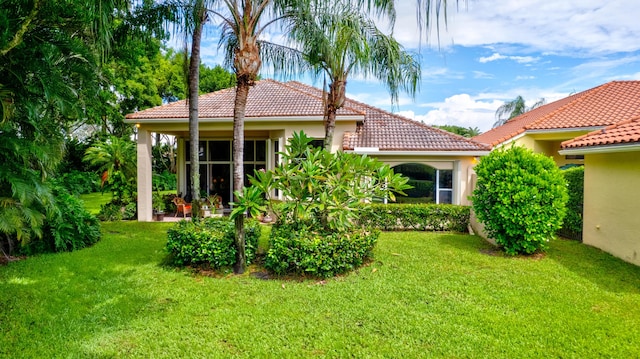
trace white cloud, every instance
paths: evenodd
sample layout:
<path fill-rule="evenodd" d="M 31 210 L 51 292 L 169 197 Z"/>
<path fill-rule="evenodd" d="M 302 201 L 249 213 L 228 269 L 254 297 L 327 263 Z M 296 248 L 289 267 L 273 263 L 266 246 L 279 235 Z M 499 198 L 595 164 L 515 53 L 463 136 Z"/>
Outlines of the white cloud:
<path fill-rule="evenodd" d="M 490 129 L 495 120 L 494 115 L 497 108 L 502 105 L 502 101 L 496 100 L 486 100 L 463 93 L 451 96 L 447 98 L 442 102 L 422 104 L 421 107 L 427 107 L 433 109 L 421 114 L 418 114 L 410 110 L 397 112 L 407 117 L 420 121 L 430 125 L 455 125 L 463 127 L 478 127 L 482 132 Z"/>
<path fill-rule="evenodd" d="M 486 57 L 482 57 L 477 60 L 481 63 L 486 63 L 494 61 L 507 59 L 515 61 L 519 63 L 524 64 L 536 62 L 539 60 L 539 57 L 525 56 L 505 56 L 498 53 L 495 53 L 490 56 Z"/>
<path fill-rule="evenodd" d="M 457 2 L 453 1 L 449 2 L 447 29 L 441 21 L 439 47 L 446 47 L 454 44 L 465 46 L 478 46 L 492 44 L 517 44 L 531 52 L 538 51 L 549 53 L 569 55 L 584 54 L 605 54 L 640 50 L 640 44 L 637 40 L 640 36 L 640 9 L 623 0 L 569 0 L 557 1 L 535 0 L 493 0 L 491 1 L 469 1 L 467 6 L 460 6 L 459 12 L 455 9 Z M 398 14 L 394 34 L 406 46 L 417 49 L 420 39 L 419 32 L 416 22 L 416 13 L 415 2 L 405 1 L 397 5 Z M 433 28 L 429 37 L 429 43 L 438 46 L 437 32 Z"/>
<path fill-rule="evenodd" d="M 518 75 L 520 76 L 516 76 L 515 80 L 517 81 L 528 80 L 532 80 L 536 78 L 535 76 L 528 76 Z"/>

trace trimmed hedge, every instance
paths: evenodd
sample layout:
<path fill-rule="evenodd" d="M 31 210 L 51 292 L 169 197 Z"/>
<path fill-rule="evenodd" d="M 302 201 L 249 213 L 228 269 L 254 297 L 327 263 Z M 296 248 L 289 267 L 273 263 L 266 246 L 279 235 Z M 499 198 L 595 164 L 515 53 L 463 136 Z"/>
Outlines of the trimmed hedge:
<path fill-rule="evenodd" d="M 557 232 L 557 234 L 566 238 L 582 241 L 583 219 L 584 185 L 584 167 L 580 166 L 581 167 L 574 167 L 561 171 L 567 184 L 569 198 L 566 206 L 567 212 L 562 228 Z"/>
<path fill-rule="evenodd" d="M 168 230 L 167 250 L 171 255 L 171 263 L 178 265 L 196 265 L 207 264 L 216 269 L 234 265 L 236 260 L 236 250 L 234 242 L 234 235 L 235 231 L 234 222 L 227 217 L 217 217 L 202 219 L 195 218 L 189 221 L 183 220 Z M 245 235 L 247 264 L 255 258 L 260 232 L 260 226 L 257 221 L 249 219 L 245 221 Z"/>
<path fill-rule="evenodd" d="M 379 235 L 379 231 L 368 231 L 361 229 L 354 229 L 348 232 L 338 232 L 324 233 L 303 228 L 295 228 L 282 224 L 273 226 L 270 239 L 270 247 L 264 264 L 266 268 L 278 274 L 305 274 L 317 277 L 325 278 L 350 271 L 362 265 L 366 259 L 370 257 Z"/>
<path fill-rule="evenodd" d="M 411 231 L 442 231 L 467 232 L 470 218 L 470 207 L 464 206 L 440 204 L 371 204 L 366 213 L 361 216 L 360 220 L 362 224 L 368 227 L 386 231 L 410 230 Z"/>

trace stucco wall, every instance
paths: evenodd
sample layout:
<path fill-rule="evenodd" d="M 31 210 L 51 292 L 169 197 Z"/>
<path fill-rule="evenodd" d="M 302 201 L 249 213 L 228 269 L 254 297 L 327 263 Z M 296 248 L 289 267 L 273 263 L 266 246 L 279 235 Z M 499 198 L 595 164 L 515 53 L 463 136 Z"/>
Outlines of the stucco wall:
<path fill-rule="evenodd" d="M 640 265 L 640 152 L 626 152 L 628 153 L 589 154 L 585 155 L 585 170 L 583 243 L 597 247 L 629 262 Z"/>

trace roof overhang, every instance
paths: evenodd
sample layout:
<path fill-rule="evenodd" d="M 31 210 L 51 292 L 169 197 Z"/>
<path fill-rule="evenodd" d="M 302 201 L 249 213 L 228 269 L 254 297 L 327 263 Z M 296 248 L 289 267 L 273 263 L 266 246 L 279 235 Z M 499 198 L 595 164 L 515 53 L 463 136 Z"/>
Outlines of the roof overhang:
<path fill-rule="evenodd" d="M 589 146 L 577 148 L 571 148 L 558 151 L 560 155 L 576 155 L 595 154 L 614 153 L 629 152 L 640 151 L 640 143 L 631 143 L 629 144 L 619 144 L 599 146 Z"/>
<path fill-rule="evenodd" d="M 265 117 L 245 117 L 245 123 L 250 122 L 316 122 L 325 120 L 323 116 L 267 116 Z M 165 124 L 188 123 L 190 119 L 186 118 L 125 118 L 125 123 L 138 124 Z M 201 123 L 227 123 L 232 124 L 234 120 L 232 117 L 223 117 L 219 118 L 200 118 L 198 122 Z M 340 116 L 336 116 L 336 121 L 364 121 L 365 117 L 364 115 L 344 115 Z"/>
<path fill-rule="evenodd" d="M 489 154 L 489 150 L 484 151 L 476 150 L 464 151 L 460 150 L 454 151 L 411 151 L 407 150 L 403 151 L 399 150 L 380 150 L 379 148 L 365 147 L 361 148 L 357 147 L 352 150 L 346 150 L 343 152 L 366 155 L 379 156 L 435 156 L 442 157 L 446 156 L 451 157 L 458 157 L 462 156 L 475 157 L 485 156 Z"/>
<path fill-rule="evenodd" d="M 599 130 L 607 126 L 594 126 L 592 127 L 577 127 L 573 128 L 551 129 L 528 129 L 508 139 L 493 146 L 493 148 L 504 146 L 516 141 L 525 136 L 530 135 L 542 135 L 555 134 L 560 135 L 572 133 L 577 132 L 583 132 L 587 133 Z"/>

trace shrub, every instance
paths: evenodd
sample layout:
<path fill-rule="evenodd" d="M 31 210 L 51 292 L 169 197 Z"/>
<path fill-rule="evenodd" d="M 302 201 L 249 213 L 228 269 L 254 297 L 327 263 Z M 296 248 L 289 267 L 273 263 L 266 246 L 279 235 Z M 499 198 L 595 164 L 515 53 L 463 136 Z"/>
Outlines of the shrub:
<path fill-rule="evenodd" d="M 468 228 L 470 215 L 470 207 L 444 204 L 374 204 L 369 206 L 369 209 L 366 215 L 361 216 L 360 220 L 363 225 L 385 231 L 408 230 L 431 231 L 443 231 L 466 232 Z"/>
<path fill-rule="evenodd" d="M 270 247 L 265 260 L 265 267 L 278 274 L 293 273 L 325 278 L 350 271 L 362 265 L 366 259 L 370 257 L 379 235 L 379 231 L 353 230 L 344 233 L 336 232 L 324 233 L 294 226 L 282 225 L 274 225 L 271 232 Z"/>
<path fill-rule="evenodd" d="M 281 157 L 281 164 L 271 171 L 255 171 L 255 177 L 249 177 L 253 186 L 235 194 L 239 200 L 234 205 L 233 217 L 249 212 L 253 215 L 265 210 L 262 203 L 266 197 L 269 208 L 267 212 L 275 214 L 277 221 L 272 230 L 270 249 L 265 266 L 277 273 L 311 273 L 316 276 L 323 277 L 345 272 L 361 264 L 370 253 L 377 239 L 377 231 L 364 230 L 359 219 L 367 207 L 362 203 L 385 197 L 395 199 L 394 193 L 408 189 L 407 178 L 395 173 L 390 167 L 370 157 L 341 152 L 334 153 L 311 146 L 311 139 L 302 132 L 294 134 Z M 274 207 L 271 196 L 277 190 L 287 200 Z"/>
<path fill-rule="evenodd" d="M 119 221 L 123 219 L 123 214 L 122 205 L 112 202 L 101 205 L 99 214 L 98 215 L 99 220 L 104 221 Z"/>
<path fill-rule="evenodd" d="M 71 193 L 75 195 L 97 192 L 99 189 L 99 182 L 95 174 L 91 172 L 83 172 L 75 170 L 70 171 L 70 172 L 62 174 L 57 180 L 57 184 L 67 189 Z"/>
<path fill-rule="evenodd" d="M 503 247 L 506 253 L 513 255 L 519 253 L 529 254 L 546 248 L 546 244 L 561 226 L 566 212 L 567 190 L 564 178 L 552 159 L 540 154 L 535 154 L 530 150 L 520 147 L 512 146 L 511 148 L 495 150 L 481 160 L 475 169 L 477 176 L 477 186 L 473 193 L 473 208 L 480 221 L 484 223 L 488 235 L 494 238 L 497 244 Z"/>
<path fill-rule="evenodd" d="M 207 264 L 214 268 L 219 268 L 231 266 L 235 263 L 236 249 L 234 243 L 234 222 L 227 217 L 201 219 L 195 218 L 189 221 L 183 220 L 168 230 L 168 241 L 166 247 L 171 256 L 171 261 L 177 265 L 198 265 Z M 248 219 L 245 223 L 245 232 L 247 263 L 251 262 L 255 257 L 260 230 L 259 222 Z"/>
<path fill-rule="evenodd" d="M 574 167 L 561 171 L 567 183 L 568 192 L 567 213 L 562 227 L 558 232 L 558 234 L 564 237 L 577 240 L 582 240 L 583 220 L 584 183 L 584 167 L 580 166 L 581 167 Z"/>
<path fill-rule="evenodd" d="M 101 238 L 100 228 L 100 224 L 97 218 L 89 213 L 84 207 L 82 202 L 77 198 L 61 188 L 55 188 L 54 193 L 56 199 L 55 204 L 55 208 L 46 217 L 43 228 L 43 237 L 39 240 L 35 240 L 20 249 L 20 253 L 28 255 L 39 253 L 71 251 L 84 248 L 97 242 Z"/>
<path fill-rule="evenodd" d="M 161 173 L 153 173 L 152 180 L 152 186 L 154 190 L 158 191 L 175 190 L 176 188 L 176 175 L 166 170 Z"/>

